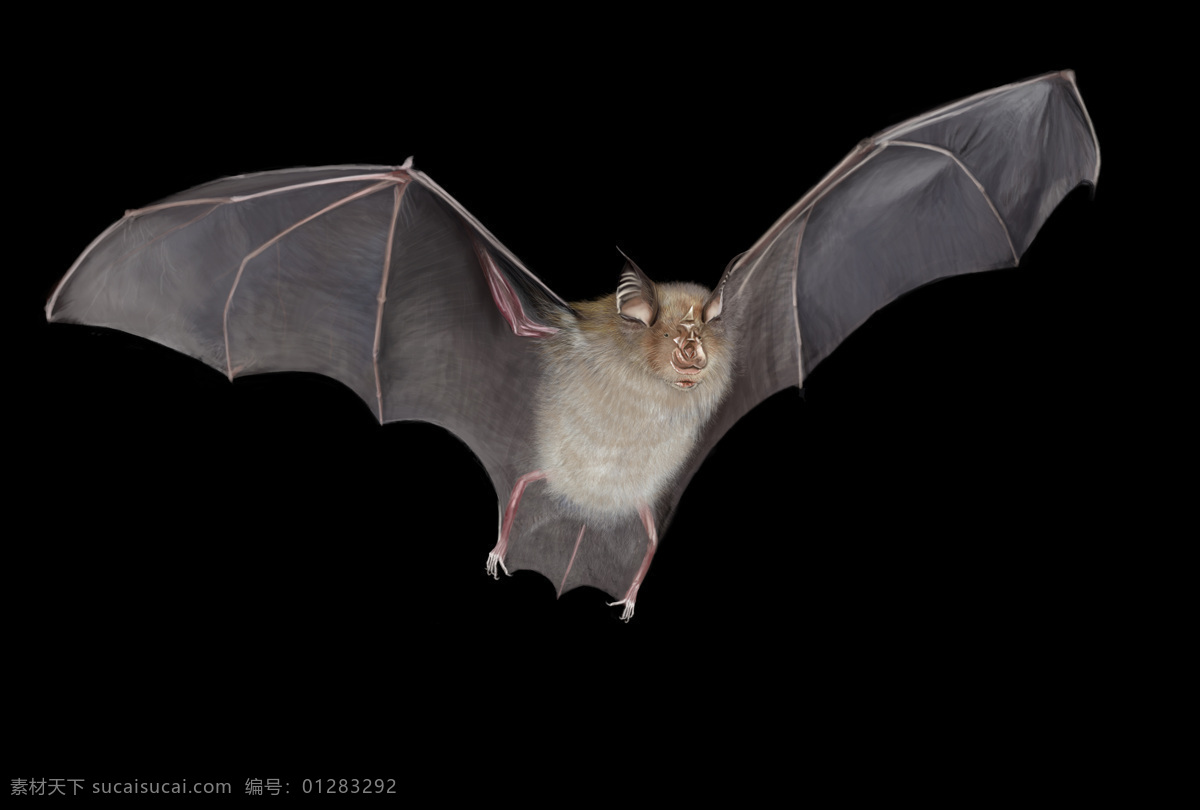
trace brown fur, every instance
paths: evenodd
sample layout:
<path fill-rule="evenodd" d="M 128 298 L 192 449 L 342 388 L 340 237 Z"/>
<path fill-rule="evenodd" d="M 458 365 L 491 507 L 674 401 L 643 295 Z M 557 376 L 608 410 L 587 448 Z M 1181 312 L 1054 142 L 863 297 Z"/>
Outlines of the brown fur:
<path fill-rule="evenodd" d="M 543 342 L 544 368 L 536 415 L 535 446 L 537 468 L 545 472 L 550 489 L 590 513 L 598 515 L 628 514 L 642 504 L 653 505 L 667 490 L 693 452 L 703 427 L 730 389 L 734 349 L 721 319 L 697 327 L 708 362 L 698 374 L 684 376 L 672 368 L 673 338 L 687 332 L 678 326 L 692 307 L 697 324 L 710 291 L 696 284 L 657 284 L 659 315 L 651 327 L 619 317 L 615 295 L 573 305 L 578 315 L 564 314 L 555 320 L 561 332 Z M 675 386 L 678 380 L 692 380 L 697 384 L 686 389 Z"/>

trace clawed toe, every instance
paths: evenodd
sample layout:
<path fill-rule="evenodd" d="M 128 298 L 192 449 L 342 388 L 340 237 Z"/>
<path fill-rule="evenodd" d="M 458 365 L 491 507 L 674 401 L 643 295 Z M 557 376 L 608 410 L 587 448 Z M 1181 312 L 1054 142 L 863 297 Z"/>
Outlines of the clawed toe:
<path fill-rule="evenodd" d="M 499 577 L 499 570 L 502 570 L 506 576 L 511 576 L 504 564 L 503 558 L 501 554 L 494 551 L 489 553 L 486 568 L 487 573 L 497 580 Z"/>

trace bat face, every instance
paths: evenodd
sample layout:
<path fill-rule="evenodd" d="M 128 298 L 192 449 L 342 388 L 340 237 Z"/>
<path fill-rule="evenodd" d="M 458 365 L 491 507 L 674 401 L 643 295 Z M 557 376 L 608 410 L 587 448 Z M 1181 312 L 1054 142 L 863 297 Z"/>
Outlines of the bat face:
<path fill-rule="evenodd" d="M 641 371 L 679 390 L 690 391 L 713 376 L 719 383 L 722 375 L 721 367 L 728 367 L 729 361 L 723 355 L 733 353 L 726 346 L 725 324 L 720 321 L 721 297 L 696 284 L 654 284 L 636 264 L 627 259 L 616 294 L 598 302 L 576 305 L 575 310 L 589 313 L 583 322 L 602 344 L 605 324 L 610 320 L 619 330 L 620 351 L 642 360 Z M 709 353 L 715 349 L 718 371 L 709 372 Z M 718 384 L 717 403 L 723 395 L 723 387 Z"/>
<path fill-rule="evenodd" d="M 718 319 L 708 323 L 703 320 L 704 304 L 710 296 L 707 290 L 695 285 L 660 285 L 661 306 L 658 319 L 642 332 L 639 342 L 650 372 L 681 391 L 689 391 L 714 379 L 718 386 L 728 378 L 727 369 L 730 361 L 724 322 Z"/>

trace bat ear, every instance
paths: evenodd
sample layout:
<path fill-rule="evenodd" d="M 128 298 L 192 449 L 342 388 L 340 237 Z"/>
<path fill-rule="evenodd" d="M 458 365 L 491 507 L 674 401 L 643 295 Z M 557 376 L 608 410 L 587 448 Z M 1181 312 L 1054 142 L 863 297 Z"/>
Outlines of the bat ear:
<path fill-rule="evenodd" d="M 626 256 L 626 263 L 620 277 L 616 295 L 617 311 L 623 319 L 638 321 L 649 327 L 658 319 L 658 305 L 655 285 L 633 261 Z"/>
<path fill-rule="evenodd" d="M 702 315 L 703 322 L 707 323 L 717 319 L 721 316 L 723 307 L 723 300 L 726 283 L 729 278 L 734 267 L 745 254 L 745 251 L 732 259 L 728 264 L 723 273 L 719 282 L 703 306 Z"/>
<path fill-rule="evenodd" d="M 717 287 L 711 294 L 703 305 L 702 312 L 702 322 L 707 323 L 715 320 L 720 317 L 722 310 L 723 292 L 724 284 L 720 283 Z"/>

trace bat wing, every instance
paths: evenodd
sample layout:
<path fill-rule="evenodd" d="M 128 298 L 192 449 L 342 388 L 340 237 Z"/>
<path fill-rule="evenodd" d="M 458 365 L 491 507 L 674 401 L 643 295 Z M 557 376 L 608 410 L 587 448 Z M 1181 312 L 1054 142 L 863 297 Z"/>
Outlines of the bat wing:
<path fill-rule="evenodd" d="M 809 373 L 872 314 L 907 292 L 940 278 L 1016 265 L 1053 209 L 1075 186 L 1097 182 L 1101 157 L 1094 130 L 1070 70 L 982 92 L 886 130 L 864 141 L 727 269 L 720 282 L 723 312 L 737 330 L 739 359 L 733 391 L 712 423 L 682 484 L 686 484 L 711 447 L 742 415 L 775 392 L 802 384 Z M 672 511 L 683 488 L 675 490 Z"/>
<path fill-rule="evenodd" d="M 536 340 L 554 333 L 550 310 L 571 308 L 537 279 L 475 219 L 431 179 L 407 163 L 401 167 L 339 166 L 268 172 L 217 180 L 129 213 L 99 236 L 71 267 L 46 306 L 47 319 L 109 327 L 144 337 L 200 359 L 229 377 L 277 371 L 310 371 L 338 379 L 362 398 L 380 421 L 419 420 L 441 425 L 461 438 L 482 462 L 504 507 L 520 478 L 532 471 L 533 402 L 542 368 Z M 528 488 L 517 512 L 506 569 L 539 571 L 563 591 L 588 584 L 615 597 L 625 592 L 644 555 L 645 529 L 636 514 L 588 525 L 588 542 L 579 547 L 584 518 L 578 510 L 536 484 Z M 408 460 L 404 474 L 420 474 L 420 460 Z"/>
<path fill-rule="evenodd" d="M 228 376 L 279 371 L 313 371 L 340 380 L 364 400 L 380 421 L 424 420 L 446 427 L 468 444 L 482 462 L 498 491 L 505 494 L 522 471 L 518 467 L 529 437 L 529 401 L 539 366 L 531 339 L 548 333 L 541 317 L 548 307 L 566 306 L 452 198 L 408 162 L 402 167 L 342 166 L 268 172 L 216 180 L 128 214 L 100 235 L 69 270 L 46 306 L 47 319 L 111 327 L 136 334 L 198 358 Z"/>

